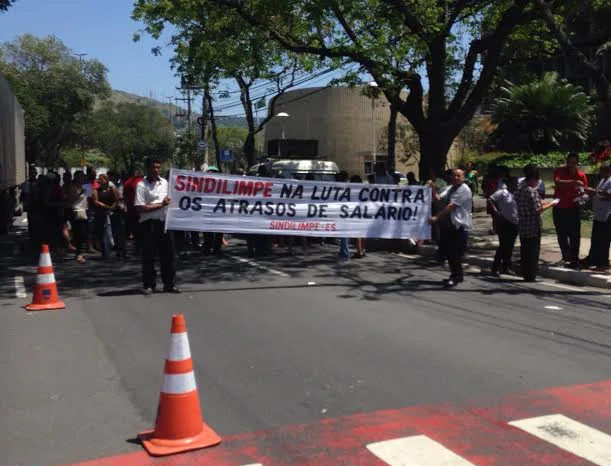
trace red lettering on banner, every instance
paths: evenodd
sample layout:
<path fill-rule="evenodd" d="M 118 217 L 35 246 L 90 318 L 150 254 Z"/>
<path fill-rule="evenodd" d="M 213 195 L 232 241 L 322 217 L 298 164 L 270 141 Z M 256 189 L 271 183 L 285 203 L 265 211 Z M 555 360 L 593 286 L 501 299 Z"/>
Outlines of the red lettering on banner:
<path fill-rule="evenodd" d="M 212 178 L 206 178 L 204 184 L 203 192 L 206 193 L 211 193 L 214 191 L 216 184 L 216 180 Z"/>
<path fill-rule="evenodd" d="M 265 189 L 263 195 L 265 197 L 272 197 L 272 191 L 273 183 L 271 182 L 266 182 L 265 185 Z"/>
<path fill-rule="evenodd" d="M 185 176 L 183 175 L 178 175 L 176 178 L 175 190 L 178 191 L 183 191 L 185 187 L 185 183 L 184 182 Z"/>
<path fill-rule="evenodd" d="M 222 193 L 227 195 L 233 193 L 229 190 L 228 189 L 228 185 L 229 181 L 228 180 L 224 180 L 223 184 Z"/>
<path fill-rule="evenodd" d="M 262 182 L 255 182 L 254 185 L 253 195 L 255 196 L 264 189 L 265 184 Z"/>
<path fill-rule="evenodd" d="M 244 195 L 251 196 L 253 195 L 253 191 L 254 183 L 251 181 L 247 182 L 243 181 L 239 181 L 237 184 L 237 190 L 235 185 L 234 187 L 234 193 L 236 193 L 239 195 Z"/>
<path fill-rule="evenodd" d="M 196 191 L 201 193 L 202 191 L 202 185 L 204 180 L 203 178 L 193 177 L 190 191 L 194 193 Z"/>

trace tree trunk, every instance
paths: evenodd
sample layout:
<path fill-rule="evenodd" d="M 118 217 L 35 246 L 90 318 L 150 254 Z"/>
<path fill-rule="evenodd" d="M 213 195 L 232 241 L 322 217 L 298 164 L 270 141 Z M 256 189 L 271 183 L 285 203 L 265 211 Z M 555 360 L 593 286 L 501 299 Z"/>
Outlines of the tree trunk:
<path fill-rule="evenodd" d="M 206 88 L 204 97 L 207 102 L 208 110 L 210 118 L 212 139 L 214 144 L 215 158 L 217 166 L 220 171 L 221 165 L 220 150 L 218 140 L 217 128 L 215 119 L 214 110 L 212 102 L 212 98 L 210 92 L 208 88 Z"/>
<path fill-rule="evenodd" d="M 390 108 L 390 118 L 388 123 L 387 146 L 387 170 L 391 173 L 395 171 L 396 163 L 395 157 L 396 151 L 396 131 L 397 119 L 399 111 L 397 107 L 391 103 Z"/>
<path fill-rule="evenodd" d="M 447 156 L 454 138 L 447 135 L 448 129 L 436 128 L 431 128 L 432 130 L 419 134 L 420 150 L 419 176 L 421 181 L 425 181 L 431 179 L 431 172 L 435 172 L 438 177 L 441 177 L 447 165 Z"/>
<path fill-rule="evenodd" d="M 243 152 L 249 167 L 255 164 L 256 153 L 255 140 L 256 129 L 252 102 L 250 94 L 250 87 L 253 82 L 247 83 L 246 81 L 239 73 L 235 78 L 239 86 L 241 92 L 240 99 L 244 110 L 248 128 L 248 134 L 243 146 Z"/>
<path fill-rule="evenodd" d="M 254 132 L 251 132 L 249 128 L 249 131 L 244 142 L 243 147 L 243 152 L 248 164 L 248 168 L 255 164 L 256 144 L 256 140 Z"/>

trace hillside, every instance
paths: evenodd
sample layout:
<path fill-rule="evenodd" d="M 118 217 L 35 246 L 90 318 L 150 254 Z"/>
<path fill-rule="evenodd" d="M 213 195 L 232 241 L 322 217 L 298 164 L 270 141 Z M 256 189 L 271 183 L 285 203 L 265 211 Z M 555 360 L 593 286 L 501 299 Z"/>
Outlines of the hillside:
<path fill-rule="evenodd" d="M 147 97 L 140 96 L 123 91 L 117 90 L 113 90 L 110 100 L 116 103 L 135 103 L 155 108 L 157 108 L 164 116 L 169 117 L 170 105 L 168 102 L 163 102 Z M 217 125 L 228 127 L 247 127 L 246 122 L 244 117 L 217 117 Z M 183 129 L 186 124 L 186 116 L 178 117 L 174 116 L 173 121 L 176 129 Z M 177 113 L 186 115 L 186 108 L 181 108 L 177 109 L 176 105 L 172 105 L 171 110 L 175 115 Z M 192 111 L 193 121 L 202 114 Z"/>

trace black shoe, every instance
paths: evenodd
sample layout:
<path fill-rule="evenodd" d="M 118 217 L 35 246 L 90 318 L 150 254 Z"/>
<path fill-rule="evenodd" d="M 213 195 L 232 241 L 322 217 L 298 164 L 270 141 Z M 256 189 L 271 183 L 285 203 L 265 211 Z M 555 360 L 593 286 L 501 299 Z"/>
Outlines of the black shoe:
<path fill-rule="evenodd" d="M 166 293 L 180 294 L 182 292 L 176 286 L 172 286 L 170 287 L 164 287 L 163 292 Z"/>
<path fill-rule="evenodd" d="M 497 270 L 491 270 L 490 273 L 490 275 L 496 278 L 500 278 L 501 277 L 501 273 Z"/>
<path fill-rule="evenodd" d="M 152 295 L 155 291 L 155 289 L 153 288 L 147 287 L 149 288 L 144 287 L 142 291 L 142 294 L 146 296 Z"/>
<path fill-rule="evenodd" d="M 457 279 L 451 279 L 453 278 L 444 281 L 444 287 L 447 288 L 451 288 L 457 286 L 460 281 Z"/>

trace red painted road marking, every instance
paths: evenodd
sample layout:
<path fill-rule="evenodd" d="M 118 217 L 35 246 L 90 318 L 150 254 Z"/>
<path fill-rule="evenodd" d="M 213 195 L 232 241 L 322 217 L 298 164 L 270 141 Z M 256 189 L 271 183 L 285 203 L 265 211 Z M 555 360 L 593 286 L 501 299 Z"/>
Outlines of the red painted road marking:
<path fill-rule="evenodd" d="M 366 447 L 373 443 L 414 436 L 425 436 L 467 461 L 477 465 L 587 465 L 592 463 L 509 424 L 509 422 L 553 414 L 561 414 L 584 425 L 611 435 L 611 381 L 591 384 L 556 388 L 507 397 L 499 401 L 462 404 L 444 404 L 429 406 L 419 406 L 356 415 L 335 419 L 326 419 L 315 423 L 287 427 L 267 432 L 250 433 L 227 437 L 219 447 L 161 459 L 150 458 L 144 451 L 81 463 L 80 466 L 192 466 L 205 464 L 212 466 L 235 466 L 258 463 L 264 466 L 298 465 L 303 466 L 324 466 L 355 465 L 382 466 L 387 463 L 376 458 Z"/>

